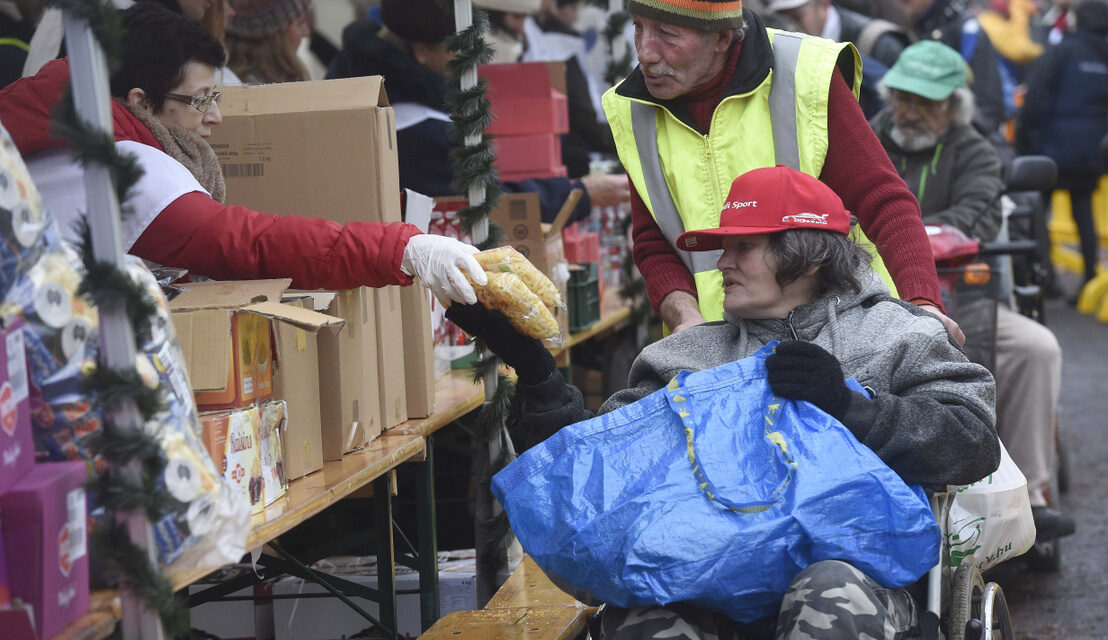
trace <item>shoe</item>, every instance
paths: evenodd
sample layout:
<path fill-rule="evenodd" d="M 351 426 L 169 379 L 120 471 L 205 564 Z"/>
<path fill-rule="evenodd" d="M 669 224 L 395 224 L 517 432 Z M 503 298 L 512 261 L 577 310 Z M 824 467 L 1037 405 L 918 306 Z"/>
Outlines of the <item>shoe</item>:
<path fill-rule="evenodd" d="M 1036 542 L 1046 542 L 1075 533 L 1076 523 L 1071 517 L 1056 509 L 1044 506 L 1032 506 L 1032 512 L 1033 520 L 1037 531 Z"/>

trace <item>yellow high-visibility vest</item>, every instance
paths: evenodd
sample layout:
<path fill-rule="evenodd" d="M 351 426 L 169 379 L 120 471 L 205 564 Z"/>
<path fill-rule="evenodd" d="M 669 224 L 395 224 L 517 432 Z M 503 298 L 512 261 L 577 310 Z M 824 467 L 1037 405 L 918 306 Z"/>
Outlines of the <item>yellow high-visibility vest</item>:
<path fill-rule="evenodd" d="M 683 231 L 718 227 L 721 210 L 734 178 L 749 170 L 783 164 L 817 177 L 822 170 L 828 146 L 828 94 L 835 69 L 839 66 L 857 98 L 861 79 L 861 59 L 853 45 L 805 35 L 768 29 L 773 55 L 773 67 L 763 81 L 751 91 L 725 97 L 715 109 L 708 135 L 702 135 L 656 101 L 620 94 L 620 85 L 605 92 L 602 101 L 622 163 L 640 196 L 671 245 L 694 276 L 702 315 L 709 321 L 722 319 L 723 308 L 722 274 L 715 267 L 720 252 L 688 252 L 676 247 L 676 239 Z M 892 287 L 890 278 L 873 250 L 875 268 Z M 865 240 L 859 228 L 854 228 L 855 239 Z"/>

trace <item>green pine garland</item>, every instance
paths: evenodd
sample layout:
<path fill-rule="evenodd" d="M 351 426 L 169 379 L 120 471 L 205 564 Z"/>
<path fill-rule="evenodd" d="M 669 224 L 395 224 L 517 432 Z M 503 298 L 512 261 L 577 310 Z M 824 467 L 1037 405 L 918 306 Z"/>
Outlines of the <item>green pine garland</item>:
<path fill-rule="evenodd" d="M 446 47 L 457 54 L 448 65 L 452 89 L 447 98 L 447 107 L 451 114 L 453 136 L 458 146 L 452 153 L 454 172 L 453 188 L 457 193 L 468 194 L 471 187 L 484 187 L 486 197 L 482 203 L 465 207 L 458 213 L 463 229 L 468 232 L 481 222 L 487 222 L 488 236 L 476 246 L 482 250 L 494 248 L 503 243 L 504 229 L 488 218 L 499 203 L 502 193 L 491 144 L 494 137 L 485 131 L 492 120 L 486 82 L 479 78 L 474 87 L 464 90 L 460 89 L 462 76 L 469 69 L 492 61 L 492 50 L 483 37 L 489 26 L 487 13 L 473 6 L 473 22 L 470 27 L 447 38 Z M 473 437 L 476 442 L 489 443 L 506 431 L 507 418 L 515 391 L 514 381 L 498 374 L 498 384 L 492 399 L 483 405 L 473 424 Z M 502 511 L 485 523 L 486 539 L 476 541 L 479 566 L 493 564 L 512 539 L 506 514 Z M 502 447 L 498 459 L 491 461 L 489 477 L 481 479 L 479 489 L 486 494 L 490 491 L 491 477 L 514 458 L 511 447 Z M 498 369 L 500 362 L 494 355 L 480 360 L 475 368 L 474 377 L 475 383 Z M 479 138 L 477 145 L 467 145 L 468 138 Z M 445 7 L 451 0 L 439 0 Z M 481 352 L 485 352 L 483 345 L 477 344 Z"/>
<path fill-rule="evenodd" d="M 171 583 L 150 559 L 147 551 L 132 542 L 117 516 L 142 509 L 150 521 L 157 521 L 174 502 L 165 489 L 156 489 L 166 463 L 156 436 L 141 429 L 123 428 L 112 420 L 122 406 L 135 406 L 144 424 L 164 409 L 163 387 L 149 388 L 134 369 L 116 370 L 99 367 L 84 380 L 85 391 L 96 398 L 104 424 L 90 445 L 108 465 L 108 472 L 88 484 L 108 513 L 107 523 L 91 533 L 93 552 L 106 559 L 115 574 L 151 610 L 157 612 L 168 638 L 185 637 L 189 632 L 189 612 L 185 602 L 176 596 Z M 77 292 L 102 310 L 125 310 L 136 329 L 146 327 L 156 310 L 156 304 L 137 281 L 114 264 L 94 260 L 87 221 L 79 231 L 82 239 L 79 249 L 87 273 Z M 123 203 L 142 173 L 133 157 L 119 152 L 110 133 L 94 128 L 77 114 L 71 96 L 67 95 L 54 114 L 54 134 L 70 141 L 83 165 L 95 163 L 109 167 L 124 217 L 130 212 Z M 85 21 L 106 55 L 109 71 L 117 68 L 123 27 L 112 3 L 95 0 L 48 0 L 48 4 Z M 124 468 L 138 468 L 136 477 L 120 473 Z"/>
<path fill-rule="evenodd" d="M 453 136 L 459 145 L 452 153 L 455 177 L 451 187 L 458 193 L 467 194 L 472 186 L 485 188 L 485 202 L 465 207 L 457 213 L 464 231 L 469 232 L 479 223 L 486 220 L 499 203 L 502 194 L 499 184 L 499 174 L 494 164 L 495 156 L 491 148 L 492 136 L 485 131 L 492 118 L 484 79 L 479 79 L 474 87 L 466 90 L 459 89 L 462 75 L 471 68 L 491 61 L 493 52 L 483 37 L 489 25 L 487 14 L 479 8 L 473 7 L 473 25 L 447 38 L 446 43 L 447 49 L 457 53 L 447 66 L 453 88 L 447 98 L 447 107 L 451 114 Z M 497 247 L 503 239 L 503 228 L 489 220 L 488 237 L 476 246 L 482 250 Z M 480 137 L 478 144 L 467 147 L 466 140 L 471 137 Z"/>

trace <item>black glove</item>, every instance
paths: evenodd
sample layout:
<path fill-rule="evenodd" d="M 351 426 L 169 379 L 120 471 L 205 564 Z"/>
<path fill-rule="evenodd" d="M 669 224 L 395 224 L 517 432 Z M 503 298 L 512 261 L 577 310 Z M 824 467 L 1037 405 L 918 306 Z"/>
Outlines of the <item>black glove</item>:
<path fill-rule="evenodd" d="M 817 345 L 807 342 L 794 340 L 780 343 L 775 352 L 766 359 L 767 378 L 772 391 L 783 398 L 809 401 L 841 422 L 851 404 L 852 392 L 845 384 L 841 365 L 835 356 Z"/>
<path fill-rule="evenodd" d="M 500 311 L 489 310 L 479 303 L 470 305 L 455 302 L 445 311 L 446 318 L 453 322 L 468 334 L 479 339 L 506 364 L 516 370 L 519 381 L 526 384 L 537 384 L 546 380 L 556 368 L 555 359 L 539 340 L 520 334 Z"/>

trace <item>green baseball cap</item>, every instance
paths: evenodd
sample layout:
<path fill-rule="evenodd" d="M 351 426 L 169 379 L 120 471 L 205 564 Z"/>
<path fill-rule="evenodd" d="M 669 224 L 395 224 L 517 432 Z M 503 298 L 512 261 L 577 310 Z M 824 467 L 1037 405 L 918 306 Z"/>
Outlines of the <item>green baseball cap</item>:
<path fill-rule="evenodd" d="M 965 61 L 957 51 L 935 40 L 924 40 L 905 48 L 893 66 L 882 79 L 882 83 L 889 88 L 915 94 L 930 100 L 946 100 L 957 88 L 967 85 L 967 69 Z"/>

